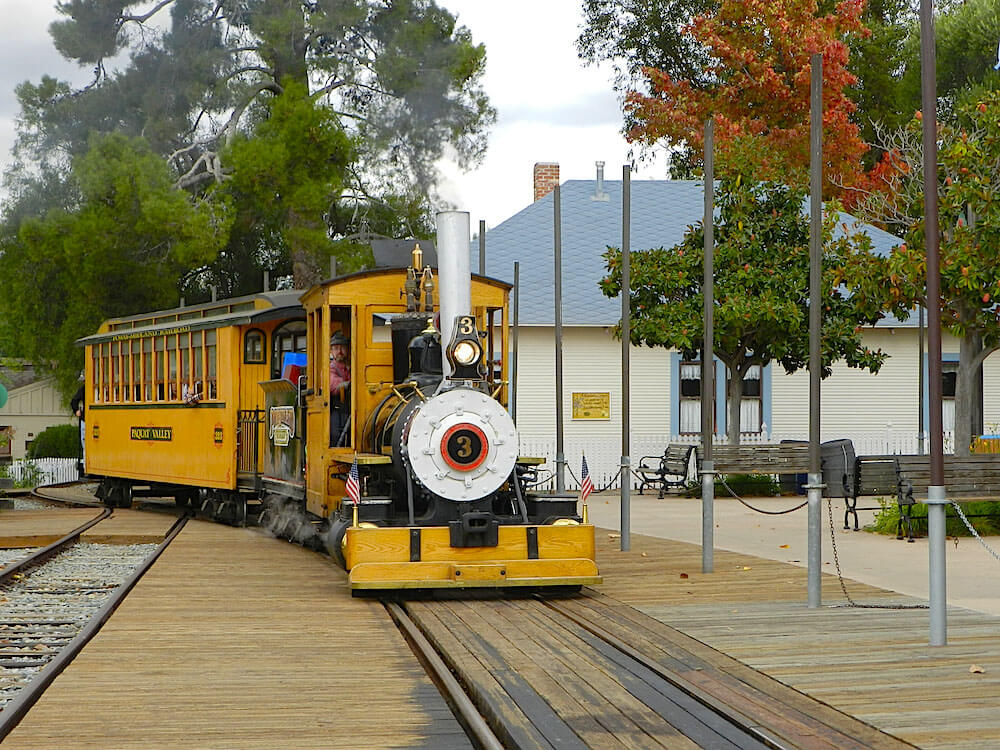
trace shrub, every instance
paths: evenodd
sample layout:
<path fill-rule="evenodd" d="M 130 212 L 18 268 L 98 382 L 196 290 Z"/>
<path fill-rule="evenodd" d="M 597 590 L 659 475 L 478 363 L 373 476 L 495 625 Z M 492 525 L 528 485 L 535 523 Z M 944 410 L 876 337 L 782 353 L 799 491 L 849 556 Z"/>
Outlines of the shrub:
<path fill-rule="evenodd" d="M 50 427 L 41 432 L 30 445 L 27 455 L 28 459 L 39 458 L 79 458 L 81 454 L 80 441 L 80 431 L 78 426 L 73 424 L 63 424 Z"/>
<path fill-rule="evenodd" d="M 994 535 L 1000 533 L 1000 502 L 972 502 L 959 504 L 972 525 L 980 535 Z M 878 533 L 895 535 L 898 521 L 900 516 L 898 505 L 894 500 L 879 499 L 881 510 L 876 512 L 874 524 L 867 528 Z M 966 526 L 959 517 L 952 506 L 948 504 L 945 508 L 946 516 L 946 534 L 950 536 L 972 536 Z M 922 503 L 915 503 L 911 508 L 912 527 L 914 536 L 927 536 L 927 506 Z"/>

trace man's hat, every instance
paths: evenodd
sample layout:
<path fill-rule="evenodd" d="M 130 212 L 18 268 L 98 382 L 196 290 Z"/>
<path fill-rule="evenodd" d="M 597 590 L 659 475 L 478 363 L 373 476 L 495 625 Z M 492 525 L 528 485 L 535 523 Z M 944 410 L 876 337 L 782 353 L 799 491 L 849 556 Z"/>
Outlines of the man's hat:
<path fill-rule="evenodd" d="M 344 346 L 349 346 L 349 340 L 344 334 L 344 333 L 338 330 L 332 336 L 330 340 L 330 345 L 333 346 L 339 345 Z"/>

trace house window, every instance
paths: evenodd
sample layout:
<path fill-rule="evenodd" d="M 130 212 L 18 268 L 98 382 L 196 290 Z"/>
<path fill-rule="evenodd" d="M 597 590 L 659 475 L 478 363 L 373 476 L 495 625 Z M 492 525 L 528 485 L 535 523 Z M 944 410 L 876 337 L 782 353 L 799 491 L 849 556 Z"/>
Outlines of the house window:
<path fill-rule="evenodd" d="M 701 362 L 683 361 L 680 364 L 679 413 L 679 430 L 680 434 L 696 434 L 701 432 Z"/>
<path fill-rule="evenodd" d="M 740 433 L 760 433 L 762 422 L 761 396 L 762 392 L 761 383 L 761 368 L 757 365 L 752 365 L 744 377 L 743 386 L 743 393 L 740 408 Z"/>
<path fill-rule="evenodd" d="M 943 361 L 942 366 L 942 431 L 947 432 L 953 432 L 955 424 L 955 400 L 957 381 L 957 376 L 959 363 L 954 361 Z"/>

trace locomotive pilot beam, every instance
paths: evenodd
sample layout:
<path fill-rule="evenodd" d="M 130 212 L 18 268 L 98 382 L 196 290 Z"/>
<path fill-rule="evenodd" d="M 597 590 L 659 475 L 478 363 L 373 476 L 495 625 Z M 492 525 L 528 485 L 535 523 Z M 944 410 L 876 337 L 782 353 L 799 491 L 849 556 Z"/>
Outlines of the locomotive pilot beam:
<path fill-rule="evenodd" d="M 312 542 L 323 544 L 347 572 L 353 590 L 492 587 L 576 587 L 599 582 L 593 527 L 579 515 L 576 499 L 532 494 L 538 460 L 519 456 L 517 431 L 508 411 L 508 283 L 469 273 L 468 214 L 438 214 L 437 268 L 432 254 L 413 246 L 408 265 L 381 267 L 327 280 L 303 292 L 270 293 L 110 321 L 87 340 L 87 388 L 93 399 L 87 418 L 86 471 L 101 477 L 101 497 L 108 505 L 127 506 L 134 495 L 170 495 L 219 520 L 242 523 L 261 517 L 285 518 L 290 510 L 310 520 Z M 348 496 L 347 481 L 356 465 L 357 504 Z"/>

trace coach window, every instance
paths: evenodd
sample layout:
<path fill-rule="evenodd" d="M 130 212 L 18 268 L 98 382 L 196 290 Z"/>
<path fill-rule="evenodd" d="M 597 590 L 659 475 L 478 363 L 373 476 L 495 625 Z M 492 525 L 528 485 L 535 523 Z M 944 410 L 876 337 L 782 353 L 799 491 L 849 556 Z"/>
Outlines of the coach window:
<path fill-rule="evenodd" d="M 166 372 L 167 378 L 167 382 L 166 399 L 170 401 L 177 400 L 179 395 L 177 385 L 178 366 L 177 351 L 177 339 L 176 335 L 167 335 L 166 340 L 167 368 Z"/>
<path fill-rule="evenodd" d="M 142 365 L 143 401 L 151 401 L 153 392 L 152 387 L 152 338 L 144 338 L 142 341 Z"/>
<path fill-rule="evenodd" d="M 120 342 L 111 342 L 111 367 L 110 372 L 111 394 L 111 398 L 114 403 L 120 400 Z"/>
<path fill-rule="evenodd" d="M 279 379 L 281 375 L 284 355 L 289 352 L 306 353 L 306 321 L 301 319 L 289 321 L 276 328 L 272 336 L 272 350 L 271 375 L 272 379 Z"/>
<path fill-rule="evenodd" d="M 155 400 L 160 401 L 165 400 L 165 371 L 165 359 L 164 355 L 165 339 L 161 336 L 157 336 L 154 341 L 154 372 L 156 387 L 156 391 Z"/>
<path fill-rule="evenodd" d="M 142 401 L 142 391 L 141 384 L 142 380 L 141 357 L 141 341 L 135 338 L 131 343 L 131 374 L 132 372 L 131 384 L 132 400 L 137 402 Z"/>
<path fill-rule="evenodd" d="M 216 330 L 212 329 L 205 332 L 206 386 L 206 395 L 208 399 L 218 399 L 217 382 L 216 341 Z"/>
<path fill-rule="evenodd" d="M 204 379 L 204 359 L 203 336 L 202 331 L 196 331 L 191 334 L 191 348 L 193 388 L 193 392 L 198 399 L 206 398 L 206 393 Z"/>
<path fill-rule="evenodd" d="M 265 337 L 263 332 L 258 329 L 249 329 L 245 335 L 244 342 L 244 364 L 263 364 L 266 362 L 265 351 Z"/>

